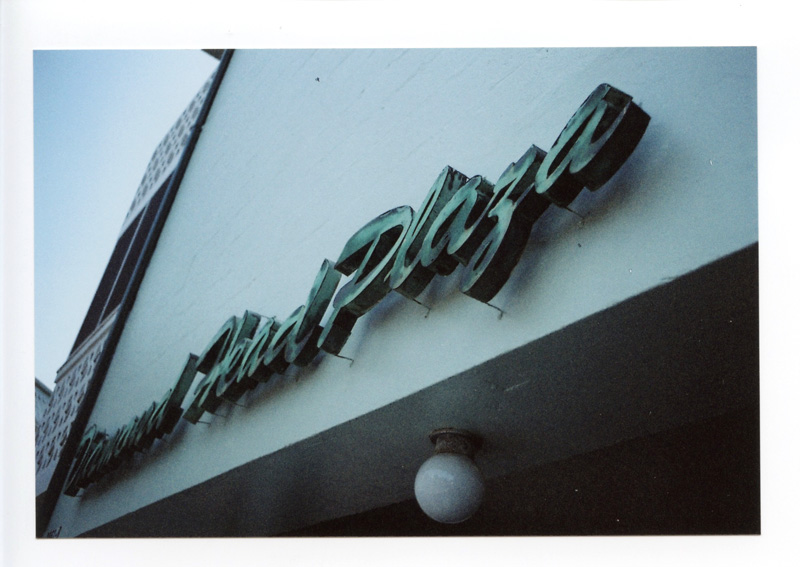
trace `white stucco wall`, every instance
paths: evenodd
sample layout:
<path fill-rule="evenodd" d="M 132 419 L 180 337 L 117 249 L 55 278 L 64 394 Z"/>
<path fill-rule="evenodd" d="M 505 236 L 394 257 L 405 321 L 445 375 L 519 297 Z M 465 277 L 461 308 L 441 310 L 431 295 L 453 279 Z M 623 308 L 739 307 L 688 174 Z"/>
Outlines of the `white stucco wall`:
<path fill-rule="evenodd" d="M 572 205 L 586 220 L 552 207 L 534 228 L 531 242 L 511 280 L 492 303 L 508 312 L 501 320 L 492 309 L 457 292 L 458 274 L 436 282 L 419 298 L 434 308 L 426 319 L 424 309 L 394 293 L 359 322 L 342 354 L 356 359 L 355 365 L 326 355 L 317 365 L 247 394 L 244 408 L 227 405 L 209 426 L 181 424 L 166 441 L 96 485 L 80 499 L 61 497 L 50 526 L 63 526 L 62 536 L 75 535 L 235 467 L 382 406 L 757 241 L 756 100 L 756 53 L 750 48 L 535 50 L 236 51 L 157 247 L 90 422 L 113 431 L 161 397 L 177 376 L 188 352 L 200 353 L 225 319 L 248 309 L 283 319 L 304 302 L 323 258 L 336 259 L 348 238 L 371 218 L 402 204 L 417 208 L 446 164 L 468 175 L 483 174 L 492 182 L 533 143 L 548 150 L 574 111 L 597 84 L 607 82 L 631 95 L 652 120 L 637 150 L 613 179 L 597 193 L 583 192 Z"/>

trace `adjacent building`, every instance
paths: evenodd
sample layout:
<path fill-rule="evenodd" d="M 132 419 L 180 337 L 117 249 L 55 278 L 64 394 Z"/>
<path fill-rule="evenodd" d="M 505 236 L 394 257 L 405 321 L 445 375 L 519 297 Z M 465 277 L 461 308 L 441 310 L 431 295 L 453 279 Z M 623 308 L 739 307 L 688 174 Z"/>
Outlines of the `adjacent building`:
<path fill-rule="evenodd" d="M 119 305 L 141 254 L 144 243 L 169 180 L 189 139 L 189 133 L 194 125 L 213 79 L 213 74 L 204 85 L 155 149 L 124 221 L 116 244 L 67 360 L 58 370 L 51 399 L 40 422 L 37 409 L 36 455 L 36 487 L 37 499 L 46 491 L 94 371 L 118 312 Z M 40 384 L 37 379 L 37 402 Z"/>
<path fill-rule="evenodd" d="M 36 432 L 38 436 L 39 425 L 43 423 L 45 414 L 51 398 L 52 392 L 48 386 L 43 383 L 37 378 L 35 381 L 35 412 Z"/>

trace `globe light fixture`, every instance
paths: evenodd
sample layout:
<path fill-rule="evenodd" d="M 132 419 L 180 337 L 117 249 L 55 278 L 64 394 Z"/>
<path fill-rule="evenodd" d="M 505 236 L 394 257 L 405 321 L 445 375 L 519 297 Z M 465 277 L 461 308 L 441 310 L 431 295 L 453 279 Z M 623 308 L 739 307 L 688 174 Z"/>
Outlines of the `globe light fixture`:
<path fill-rule="evenodd" d="M 417 501 L 424 513 L 436 521 L 451 524 L 463 522 L 472 516 L 478 509 L 483 499 L 484 491 L 484 482 L 480 471 L 473 461 L 474 454 L 481 444 L 480 438 L 470 432 L 449 428 L 434 430 L 429 436 L 434 445 L 434 454 L 420 468 L 416 476 L 414 489 Z"/>

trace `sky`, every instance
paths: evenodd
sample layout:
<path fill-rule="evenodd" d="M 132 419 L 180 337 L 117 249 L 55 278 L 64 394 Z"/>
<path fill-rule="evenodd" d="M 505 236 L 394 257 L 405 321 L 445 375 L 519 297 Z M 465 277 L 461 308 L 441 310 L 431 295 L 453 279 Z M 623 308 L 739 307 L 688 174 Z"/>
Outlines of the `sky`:
<path fill-rule="evenodd" d="M 200 50 L 38 50 L 33 52 L 34 130 L 34 262 L 35 376 L 52 389 L 58 369 L 66 360 L 117 239 L 125 217 L 155 147 L 214 70 L 219 62 Z"/>

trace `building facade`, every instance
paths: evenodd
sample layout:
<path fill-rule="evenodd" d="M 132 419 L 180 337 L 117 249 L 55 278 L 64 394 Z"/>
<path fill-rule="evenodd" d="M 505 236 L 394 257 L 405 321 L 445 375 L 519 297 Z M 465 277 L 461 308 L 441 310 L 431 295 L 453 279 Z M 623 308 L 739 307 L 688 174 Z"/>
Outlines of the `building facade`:
<path fill-rule="evenodd" d="M 35 381 L 35 412 L 36 430 L 37 436 L 40 425 L 43 421 L 53 392 L 43 383 L 37 378 Z"/>
<path fill-rule="evenodd" d="M 79 437 L 62 459 L 68 473 L 48 492 L 53 505 L 38 515 L 42 534 L 62 537 L 644 534 L 759 533 L 759 482 L 756 53 L 754 48 L 631 49 L 305 50 L 226 52 L 200 117 L 200 126 L 171 179 L 146 263 L 93 378 L 96 390 Z M 482 440 L 474 459 L 485 481 L 485 497 L 476 515 L 457 525 L 436 523 L 421 512 L 414 499 L 414 475 L 433 449 L 428 434 L 439 428 L 467 429 Z"/>

